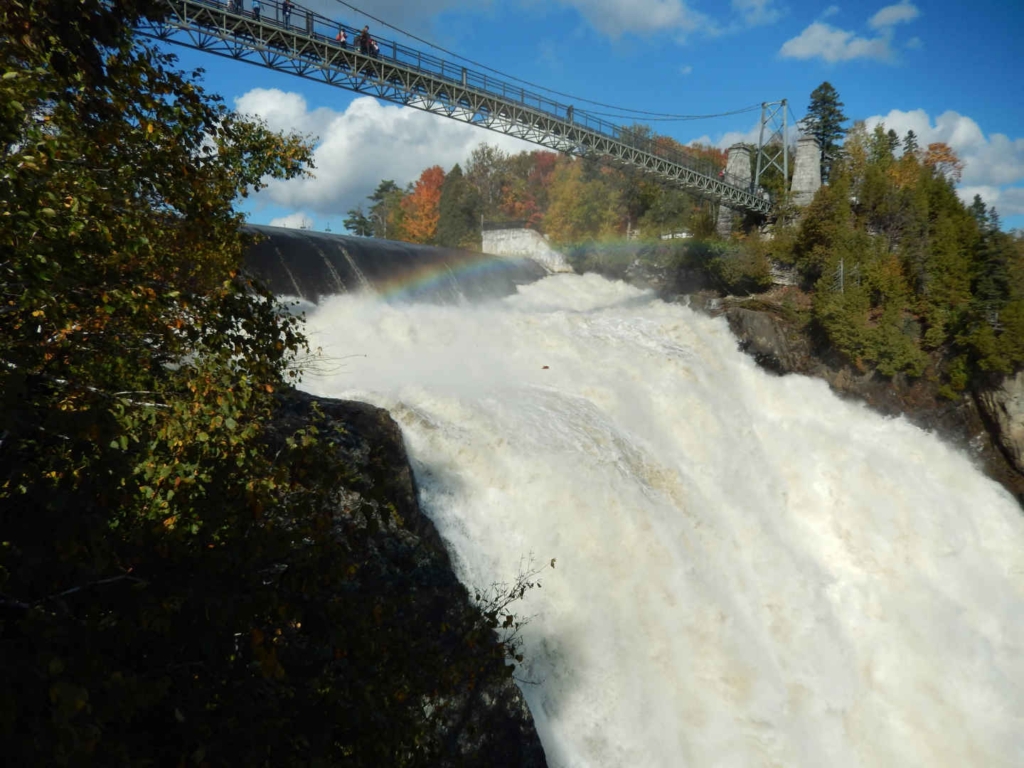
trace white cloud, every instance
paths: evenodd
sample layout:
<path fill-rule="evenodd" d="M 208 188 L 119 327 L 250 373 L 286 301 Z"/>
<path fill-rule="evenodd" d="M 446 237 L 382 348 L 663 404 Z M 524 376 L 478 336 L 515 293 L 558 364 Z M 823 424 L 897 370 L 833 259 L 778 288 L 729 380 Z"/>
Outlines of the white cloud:
<path fill-rule="evenodd" d="M 685 76 L 690 75 L 693 71 L 693 66 L 689 65 L 680 66 L 679 73 Z"/>
<path fill-rule="evenodd" d="M 681 42 L 693 34 L 716 35 L 749 27 L 774 23 L 782 14 L 777 5 L 780 0 L 731 0 L 731 12 L 735 22 L 730 24 L 727 18 L 716 19 L 693 8 L 694 0 L 555 0 L 559 5 L 574 9 L 597 31 L 615 40 L 625 34 L 642 34 L 668 33 Z M 431 22 L 444 12 L 463 11 L 474 13 L 485 12 L 494 5 L 494 0 L 375 0 L 370 11 L 375 16 L 411 32 L 432 39 Z M 332 0 L 305 0 L 301 6 L 356 28 L 368 23 L 372 33 L 384 38 L 396 37 L 396 31 L 382 27 L 379 23 Z M 546 0 L 521 0 L 525 4 L 534 4 L 543 9 Z"/>
<path fill-rule="evenodd" d="M 804 60 L 819 58 L 830 63 L 860 59 L 871 59 L 879 61 L 894 61 L 893 44 L 895 24 L 912 21 L 920 15 L 918 8 L 907 0 L 882 8 L 869 19 L 868 25 L 878 33 L 873 37 L 860 36 L 856 32 L 835 27 L 821 20 L 838 13 L 838 7 L 833 5 L 826 8 L 817 21 L 809 25 L 796 37 L 785 42 L 780 49 L 780 55 L 784 58 L 792 58 Z M 906 44 L 908 48 L 919 48 L 924 44 L 915 36 Z"/>
<path fill-rule="evenodd" d="M 916 6 L 906 0 L 901 3 L 885 7 L 878 11 L 869 21 L 869 25 L 875 29 L 883 29 L 891 27 L 899 23 L 908 22 L 918 17 L 921 13 Z"/>
<path fill-rule="evenodd" d="M 998 208 L 1001 217 L 1016 215 L 1024 215 L 1024 187 L 1019 186 L 1002 189 L 998 198 L 991 204 Z"/>
<path fill-rule="evenodd" d="M 685 142 L 689 145 L 698 144 L 713 146 L 723 150 L 728 150 L 732 145 L 740 143 L 756 146 L 760 138 L 760 121 L 758 120 L 746 131 L 733 131 L 727 132 L 715 139 L 706 134 L 698 138 Z M 787 125 L 787 133 L 790 144 L 794 144 L 799 134 L 797 126 Z M 766 140 L 768 137 L 768 130 L 766 129 Z"/>
<path fill-rule="evenodd" d="M 892 54 L 889 44 L 890 38 L 885 35 L 869 39 L 860 37 L 852 32 L 836 28 L 823 22 L 815 22 L 806 28 L 800 35 L 785 42 L 780 50 L 780 54 L 785 58 L 807 59 L 820 58 L 830 63 L 865 58 L 885 61 L 891 59 Z"/>
<path fill-rule="evenodd" d="M 716 31 L 717 25 L 709 17 L 690 8 L 684 0 L 559 0 L 560 4 L 576 8 L 597 30 L 615 39 L 626 33 L 641 33 L 670 32 L 682 37 L 701 31 Z"/>
<path fill-rule="evenodd" d="M 906 48 L 908 49 L 915 50 L 923 48 L 924 45 L 922 39 L 916 36 L 909 39 L 906 43 Z"/>
<path fill-rule="evenodd" d="M 313 226 L 313 221 L 309 216 L 302 212 L 296 212 L 285 216 L 272 219 L 269 223 L 269 226 L 297 229 L 311 229 Z"/>
<path fill-rule="evenodd" d="M 757 26 L 771 24 L 780 19 L 781 11 L 774 4 L 774 0 L 732 0 L 732 7 L 742 18 L 745 24 L 749 26 Z"/>
<path fill-rule="evenodd" d="M 954 111 L 947 111 L 933 119 L 922 109 L 909 111 L 893 110 L 883 116 L 874 116 L 864 121 L 869 131 L 881 122 L 888 129 L 893 129 L 902 137 L 911 129 L 917 135 L 919 146 L 925 148 L 929 143 L 944 142 L 952 148 L 964 163 L 962 185 L 958 190 L 962 198 L 969 202 L 977 192 L 987 203 L 997 207 L 1002 216 L 1024 214 L 1024 190 L 1020 185 L 1024 184 L 1024 138 L 1011 139 L 1004 134 L 995 133 L 986 136 L 977 122 Z"/>
<path fill-rule="evenodd" d="M 775 0 L 730 0 L 734 21 L 713 18 L 690 7 L 688 0 L 557 0 L 561 5 L 576 8 L 595 29 L 613 38 L 629 33 L 645 34 L 661 32 L 673 33 L 681 43 L 690 35 L 701 33 L 712 36 L 734 32 L 744 28 L 772 24 L 783 15 Z"/>
<path fill-rule="evenodd" d="M 328 216 L 344 215 L 349 209 L 361 204 L 383 179 L 391 179 L 402 187 L 416 179 L 425 168 L 437 164 L 448 170 L 456 163 L 463 163 L 477 145 L 488 143 L 510 152 L 539 149 L 536 145 L 456 121 L 409 108 L 383 104 L 371 97 L 356 98 L 343 113 L 324 108 L 310 110 L 302 96 L 273 89 L 254 89 L 235 100 L 236 109 L 264 117 L 273 128 L 319 135 L 314 154 L 315 178 L 272 181 L 256 198 L 292 210 L 300 209 Z"/>
<path fill-rule="evenodd" d="M 695 139 L 688 141 L 686 145 L 692 145 L 697 144 L 716 147 L 720 149 L 726 150 L 734 144 L 740 143 L 757 144 L 760 132 L 760 124 L 758 122 L 753 125 L 751 129 L 745 132 L 734 131 L 728 132 L 722 135 L 717 139 L 713 139 L 707 134 Z"/>
<path fill-rule="evenodd" d="M 298 93 L 282 91 L 278 89 L 264 89 L 258 88 L 249 91 L 234 100 L 235 110 L 240 113 L 260 117 L 267 123 L 270 128 L 277 131 L 296 132 L 316 138 L 322 135 L 329 127 L 336 113 L 327 108 L 320 108 L 312 112 L 308 111 L 305 98 Z"/>

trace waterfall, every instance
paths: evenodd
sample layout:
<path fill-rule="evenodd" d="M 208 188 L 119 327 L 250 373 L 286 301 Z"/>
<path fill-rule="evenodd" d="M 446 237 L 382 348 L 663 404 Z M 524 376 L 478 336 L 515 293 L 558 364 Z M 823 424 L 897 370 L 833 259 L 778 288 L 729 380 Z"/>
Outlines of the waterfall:
<path fill-rule="evenodd" d="M 361 287 L 369 291 L 373 292 L 373 286 L 360 269 L 358 265 L 349 252 L 347 248 L 342 247 L 340 250 L 346 260 L 358 278 Z M 325 259 L 329 265 L 330 262 Z"/>
<path fill-rule="evenodd" d="M 289 267 L 287 257 L 279 248 L 275 248 L 274 252 L 278 259 L 279 265 L 287 276 L 289 290 L 294 290 L 295 296 L 301 296 L 302 292 L 300 287 L 293 273 Z"/>
<path fill-rule="evenodd" d="M 314 249 L 321 259 L 331 278 L 336 293 L 343 293 L 347 292 L 347 288 L 338 272 L 333 265 L 330 258 L 326 252 L 319 247 L 314 245 Z M 365 287 L 366 280 L 364 276 L 357 271 L 357 273 Z"/>
<path fill-rule="evenodd" d="M 334 359 L 363 354 L 329 375 L 309 375 L 302 386 L 318 395 L 362 399 L 387 408 L 401 424 L 421 491 L 421 503 L 445 539 L 463 583 L 480 587 L 514 578 L 526 557 L 542 567 L 542 587 L 528 592 L 516 611 L 526 617 L 524 662 L 517 671 L 552 768 L 647 766 L 1020 766 L 1024 761 L 1024 517 L 1009 494 L 974 468 L 969 459 L 921 429 L 835 397 L 823 382 L 797 376 L 772 377 L 739 352 L 726 324 L 620 283 L 593 276 L 556 275 L 522 287 L 506 298 L 462 306 L 386 303 L 366 294 L 326 297 L 308 318 L 312 345 Z"/>

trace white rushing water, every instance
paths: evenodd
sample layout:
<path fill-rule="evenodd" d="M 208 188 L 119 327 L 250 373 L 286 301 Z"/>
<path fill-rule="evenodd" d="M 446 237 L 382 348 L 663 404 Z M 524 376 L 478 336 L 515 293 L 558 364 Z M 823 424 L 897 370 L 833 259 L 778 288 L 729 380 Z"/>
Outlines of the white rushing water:
<path fill-rule="evenodd" d="M 524 555 L 558 563 L 516 609 L 535 618 L 526 626 L 524 689 L 552 768 L 584 766 L 1024 766 L 1024 519 L 1013 499 L 963 457 L 926 432 L 834 397 L 823 382 L 800 377 L 772 378 L 739 351 L 725 323 L 595 276 L 555 276 L 526 287 L 503 301 L 473 307 L 397 306 L 354 295 L 333 297 L 310 316 L 313 343 L 341 363 L 332 373 L 306 377 L 304 388 L 321 395 L 362 399 L 389 409 L 403 429 L 426 511 L 447 541 L 461 580 L 479 587 L 514 578 Z"/>

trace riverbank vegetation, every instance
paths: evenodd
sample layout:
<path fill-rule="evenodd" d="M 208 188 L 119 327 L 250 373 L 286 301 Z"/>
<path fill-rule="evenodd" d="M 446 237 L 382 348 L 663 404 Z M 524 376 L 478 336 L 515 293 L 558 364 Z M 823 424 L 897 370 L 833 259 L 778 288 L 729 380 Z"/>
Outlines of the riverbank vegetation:
<path fill-rule="evenodd" d="M 923 150 L 899 140 L 881 124 L 870 131 L 857 124 L 846 138 L 830 184 L 822 188 L 799 221 L 778 228 L 771 253 L 781 262 L 793 265 L 814 296 L 813 320 L 832 345 L 850 359 L 876 367 L 881 374 L 936 375 L 950 394 L 994 374 L 1007 374 L 1024 364 L 1024 238 L 1000 230 L 998 214 L 976 195 L 969 206 L 960 201 L 955 188 L 963 166 L 946 145 L 934 144 Z"/>
<path fill-rule="evenodd" d="M 233 114 L 168 56 L 134 36 L 135 22 L 161 12 L 147 0 L 8 0 L 0 11 L 0 677 L 0 743 L 10 765 L 438 765 L 468 724 L 480 724 L 477 692 L 491 680 L 506 684 L 512 672 L 494 629 L 509 618 L 505 601 L 481 613 L 463 599 L 442 551 L 432 560 L 407 530 L 385 488 L 402 466 L 358 466 L 339 448 L 362 437 L 339 430 L 314 408 L 298 422 L 287 422 L 288 392 L 306 345 L 299 322 L 238 270 L 248 243 L 235 202 L 272 179 L 297 178 L 310 166 L 310 144 Z M 475 733 L 468 743 L 487 746 L 486 734 Z"/>

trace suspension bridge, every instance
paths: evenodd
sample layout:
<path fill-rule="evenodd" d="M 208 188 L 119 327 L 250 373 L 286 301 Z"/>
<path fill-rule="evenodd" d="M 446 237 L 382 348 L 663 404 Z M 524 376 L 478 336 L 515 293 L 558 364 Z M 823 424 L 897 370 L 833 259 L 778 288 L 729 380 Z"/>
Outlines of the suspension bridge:
<path fill-rule="evenodd" d="M 735 211 L 765 216 L 773 209 L 772 199 L 757 185 L 762 154 L 758 146 L 758 172 L 754 177 L 725 174 L 712 162 L 675 147 L 670 147 L 633 128 L 614 124 L 596 115 L 529 90 L 519 84 L 480 72 L 396 42 L 375 37 L 380 51 L 375 54 L 361 50 L 355 43 L 359 30 L 295 5 L 288 14 L 278 0 L 261 0 L 260 14 L 242 8 L 242 3 L 222 3 L 215 0 L 161 0 L 168 12 L 164 20 L 142 22 L 140 33 L 158 40 L 257 65 L 465 122 L 571 155 L 593 157 L 640 169 L 668 184 L 700 195 Z M 337 40 L 343 29 L 350 43 L 345 45 Z"/>

